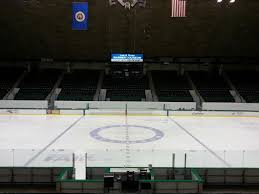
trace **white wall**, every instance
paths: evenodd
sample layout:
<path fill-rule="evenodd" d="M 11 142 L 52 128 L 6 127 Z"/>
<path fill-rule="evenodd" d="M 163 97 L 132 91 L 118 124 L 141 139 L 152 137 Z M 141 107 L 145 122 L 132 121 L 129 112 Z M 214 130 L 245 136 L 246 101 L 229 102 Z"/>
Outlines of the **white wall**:
<path fill-rule="evenodd" d="M 175 110 L 183 109 L 188 110 L 192 110 L 196 109 L 196 103 L 194 102 L 138 102 L 108 101 L 55 101 L 55 107 L 61 109 L 71 108 L 72 109 L 85 109 L 89 107 L 89 109 L 113 109 L 117 110 L 117 109 L 121 110 L 125 110 L 127 105 L 127 110 L 162 110 L 166 109 Z"/>
<path fill-rule="evenodd" d="M 54 104 L 55 108 L 62 109 L 86 109 L 88 105 L 88 102 L 86 101 L 55 101 Z"/>
<path fill-rule="evenodd" d="M 231 117 L 257 117 L 259 116 L 259 112 L 251 112 L 227 111 L 170 111 L 169 114 L 171 116 L 207 116 L 220 117 L 224 116 Z"/>
<path fill-rule="evenodd" d="M 164 108 L 164 103 L 160 102 L 120 102 L 128 105 L 127 106 L 127 107 L 130 111 L 130 109 L 137 110 L 143 110 L 150 109 L 159 110 L 163 110 Z"/>
<path fill-rule="evenodd" d="M 195 110 L 196 108 L 196 102 L 165 102 L 166 104 L 166 109 L 171 110 L 177 110 L 181 109 L 188 110 Z"/>
<path fill-rule="evenodd" d="M 202 103 L 202 110 L 221 110 L 228 111 L 226 110 L 233 111 L 259 111 L 259 103 L 209 103 L 206 102 Z"/>
<path fill-rule="evenodd" d="M 84 115 L 84 113 L 85 115 L 84 110 L 61 110 L 60 109 L 59 114 L 64 115 Z"/>
<path fill-rule="evenodd" d="M 9 109 L 15 108 L 19 109 L 19 108 L 23 109 L 21 108 L 41 109 L 47 109 L 48 107 L 48 101 L 30 100 L 0 100 L 0 108 L 5 108 Z"/>
<path fill-rule="evenodd" d="M 87 111 L 101 111 L 103 114 L 103 111 L 114 110 L 118 111 L 125 112 L 126 105 L 128 112 L 133 111 L 156 111 L 173 110 L 171 111 L 178 110 L 196 110 L 196 102 L 122 102 L 100 101 L 55 101 L 55 107 L 58 109 L 90 109 Z M 204 102 L 202 105 L 202 111 L 226 111 L 239 112 L 254 111 L 259 112 L 259 103 L 212 103 Z M 48 109 L 48 103 L 49 102 L 45 101 L 7 100 L 0 100 L 0 109 Z"/>
<path fill-rule="evenodd" d="M 125 104 L 127 103 L 120 102 L 102 101 L 91 101 L 93 102 L 89 102 L 89 109 L 121 109 L 125 110 L 126 106 Z"/>
<path fill-rule="evenodd" d="M 46 110 L 44 109 L 0 109 L 0 114 L 9 115 L 15 114 L 28 115 L 35 115 L 39 114 L 41 115 L 46 114 Z"/>

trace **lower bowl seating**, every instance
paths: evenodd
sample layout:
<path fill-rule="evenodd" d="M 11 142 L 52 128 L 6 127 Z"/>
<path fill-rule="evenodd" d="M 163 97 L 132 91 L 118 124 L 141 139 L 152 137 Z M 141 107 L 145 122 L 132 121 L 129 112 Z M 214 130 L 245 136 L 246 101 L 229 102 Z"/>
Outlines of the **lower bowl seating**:
<path fill-rule="evenodd" d="M 176 71 L 153 71 L 152 74 L 154 85 L 155 85 L 156 93 L 158 97 L 159 101 L 170 102 L 191 102 L 194 100 L 193 99 L 189 91 L 190 89 L 189 85 L 187 81 L 184 76 L 178 76 Z"/>
<path fill-rule="evenodd" d="M 54 85 L 57 80 L 60 73 L 60 71 L 54 70 L 46 70 L 48 71 L 36 72 L 30 72 L 24 79 L 21 83 L 19 87 L 20 89 L 16 95 L 15 98 L 17 100 L 45 100 L 46 98 L 50 93 Z"/>
<path fill-rule="evenodd" d="M 235 101 L 233 97 L 230 92 L 230 89 L 227 83 L 225 82 L 223 77 L 222 77 L 217 73 L 212 72 L 214 73 L 203 71 L 205 72 L 190 72 L 190 75 L 192 80 L 205 102 L 233 102 Z"/>
<path fill-rule="evenodd" d="M 105 78 L 103 88 L 107 89 L 106 98 L 111 101 L 142 101 L 146 99 L 145 92 L 146 89 L 148 89 L 148 81 L 146 76 L 136 77 L 134 77 L 131 79 L 123 77 L 112 77 L 111 75 L 107 75 Z"/>
<path fill-rule="evenodd" d="M 65 75 L 60 85 L 61 91 L 58 96 L 58 100 L 62 100 L 67 101 L 71 100 L 74 101 L 92 101 L 96 92 L 98 80 L 99 78 L 99 71 L 93 70 L 76 70 L 72 72 L 65 74 Z"/>

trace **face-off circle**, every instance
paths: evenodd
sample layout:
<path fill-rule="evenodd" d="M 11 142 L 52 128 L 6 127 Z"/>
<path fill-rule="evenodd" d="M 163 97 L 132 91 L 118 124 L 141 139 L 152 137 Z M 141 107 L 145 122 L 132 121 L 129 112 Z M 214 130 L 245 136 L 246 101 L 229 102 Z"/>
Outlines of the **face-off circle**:
<path fill-rule="evenodd" d="M 161 131 L 157 129 L 151 127 L 136 125 L 111 125 L 103 127 L 102 127 L 95 129 L 94 130 L 90 132 L 90 136 L 95 139 L 99 141 L 107 142 L 111 143 L 128 144 L 130 144 L 147 143 L 159 140 L 160 139 L 164 136 L 164 133 Z M 107 138 L 100 135 L 100 132 L 104 131 L 108 129 L 112 129 L 113 128 L 138 128 L 141 130 L 145 129 L 151 131 L 154 135 L 150 138 L 139 140 L 119 140 Z"/>

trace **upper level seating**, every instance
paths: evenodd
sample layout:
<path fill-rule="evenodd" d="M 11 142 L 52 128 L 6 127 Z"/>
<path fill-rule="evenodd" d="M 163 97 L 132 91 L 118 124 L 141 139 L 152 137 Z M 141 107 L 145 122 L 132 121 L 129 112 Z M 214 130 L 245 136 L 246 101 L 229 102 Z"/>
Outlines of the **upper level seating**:
<path fill-rule="evenodd" d="M 254 103 L 258 103 L 259 101 L 259 72 L 253 71 L 240 71 L 235 72 L 229 72 L 227 73 L 230 78 L 230 79 L 238 91 L 241 96 L 246 100 L 246 102 Z"/>
<path fill-rule="evenodd" d="M 190 88 L 188 82 L 185 77 L 181 76 L 178 76 L 176 71 L 152 71 L 152 76 L 156 91 L 159 101 L 162 101 L 167 102 L 165 101 L 174 102 L 191 102 L 194 100 L 193 99 L 189 92 Z"/>
<path fill-rule="evenodd" d="M 18 78 L 24 70 L 23 68 L 17 68 L 11 67 L 13 68 L 2 67 L 0 71 L 0 99 L 2 99 L 10 90 L 13 86 L 15 82 L 16 82 Z"/>
<path fill-rule="evenodd" d="M 54 85 L 57 80 L 60 73 L 60 71 L 56 70 L 47 70 L 43 71 L 33 71 L 27 74 L 24 79 L 20 84 L 20 89 L 18 93 L 16 94 L 15 99 L 18 100 L 45 100 L 47 96 L 51 91 Z"/>
<path fill-rule="evenodd" d="M 103 87 L 103 88 L 108 90 L 107 91 L 106 97 L 110 99 L 112 101 L 141 101 L 141 100 L 146 98 L 145 95 L 145 89 L 148 89 L 148 80 L 146 76 L 136 77 L 132 78 L 120 77 L 118 76 L 114 77 L 111 75 L 106 75 L 104 80 Z"/>
<path fill-rule="evenodd" d="M 227 84 L 224 80 L 218 73 L 204 72 L 190 72 L 191 79 L 192 79 L 200 94 L 206 102 L 234 102 L 234 98 L 232 96 L 229 91 L 230 89 Z"/>
<path fill-rule="evenodd" d="M 71 73 L 67 73 L 65 74 L 60 86 L 61 90 L 61 91 L 58 97 L 58 100 L 63 100 L 84 101 L 92 101 L 96 91 L 100 72 L 95 70 L 76 70 Z"/>

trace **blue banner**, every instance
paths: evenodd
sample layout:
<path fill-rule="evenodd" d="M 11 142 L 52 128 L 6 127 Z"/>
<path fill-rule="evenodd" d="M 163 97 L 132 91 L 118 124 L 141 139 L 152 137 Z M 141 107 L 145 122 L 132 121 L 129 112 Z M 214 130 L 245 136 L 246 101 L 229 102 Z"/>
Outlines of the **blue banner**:
<path fill-rule="evenodd" d="M 143 54 L 111 54 L 111 62 L 143 62 Z"/>
<path fill-rule="evenodd" d="M 72 5 L 72 29 L 75 30 L 87 30 L 88 28 L 88 2 L 73 2 Z"/>

